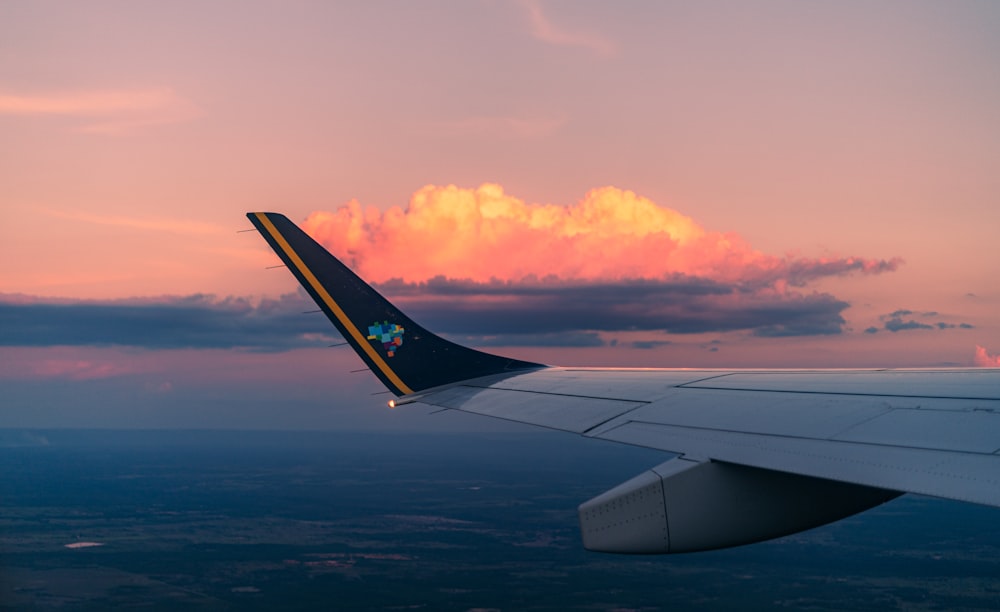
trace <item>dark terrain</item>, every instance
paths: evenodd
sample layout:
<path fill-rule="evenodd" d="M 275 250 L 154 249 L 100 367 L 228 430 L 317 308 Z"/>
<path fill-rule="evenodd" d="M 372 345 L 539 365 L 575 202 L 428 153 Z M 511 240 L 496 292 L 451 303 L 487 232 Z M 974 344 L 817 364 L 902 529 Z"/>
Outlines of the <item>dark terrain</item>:
<path fill-rule="evenodd" d="M 611 609 L 996 609 L 1000 604 L 1000 510 L 909 496 L 836 524 L 780 540 L 730 550 L 667 557 L 628 557 L 589 553 L 580 546 L 575 508 L 577 504 L 668 458 L 663 454 L 551 433 L 418 435 L 375 433 L 175 431 L 6 431 L 0 434 L 0 607 L 16 609 L 107 609 L 113 607 L 243 609 Z"/>

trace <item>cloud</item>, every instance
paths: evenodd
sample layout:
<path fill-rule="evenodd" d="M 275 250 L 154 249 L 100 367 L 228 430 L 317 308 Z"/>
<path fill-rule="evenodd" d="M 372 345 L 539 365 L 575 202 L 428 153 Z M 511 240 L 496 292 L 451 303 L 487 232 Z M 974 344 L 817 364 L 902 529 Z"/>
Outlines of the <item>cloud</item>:
<path fill-rule="evenodd" d="M 637 340 L 630 343 L 631 347 L 636 349 L 647 350 L 658 348 L 663 346 L 670 345 L 671 341 L 659 340 Z"/>
<path fill-rule="evenodd" d="M 889 320 L 885 323 L 885 329 L 891 332 L 897 332 L 906 330 L 923 329 L 934 329 L 934 326 L 920 323 L 914 320 L 904 321 L 897 317 Z"/>
<path fill-rule="evenodd" d="M 881 274 L 897 269 L 900 259 L 776 257 L 757 251 L 737 234 L 706 230 L 690 217 L 631 192 L 610 186 L 590 190 L 576 205 L 532 204 L 505 193 L 500 185 L 485 184 L 475 189 L 428 185 L 415 192 L 407 207 L 382 210 L 352 201 L 334 211 L 314 211 L 303 223 L 304 229 L 367 280 L 401 303 L 410 314 L 433 329 L 462 334 L 538 334 L 552 332 L 646 330 L 674 333 L 745 331 L 764 337 L 841 333 L 845 322 L 842 313 L 849 305 L 831 295 L 805 291 L 804 287 L 817 279 L 852 274 Z"/>
<path fill-rule="evenodd" d="M 799 295 L 762 294 L 699 279 L 680 278 L 670 281 L 627 281 L 592 283 L 549 282 L 519 283 L 456 281 L 438 278 L 427 283 L 409 284 L 394 280 L 377 288 L 423 325 L 438 333 L 463 336 L 464 340 L 476 346 L 533 346 L 592 347 L 606 344 L 598 332 L 642 331 L 686 334 L 707 332 L 746 331 L 761 337 L 840 334 L 847 303 L 825 294 Z M 335 329 L 300 292 L 254 302 L 248 298 L 199 295 L 100 301 L 60 300 L 19 295 L 0 295 L 0 346 L 131 346 L 149 349 L 216 348 L 275 351 L 324 346 L 340 341 Z M 51 374 L 78 378 L 111 376 L 94 363 L 51 363 Z"/>
<path fill-rule="evenodd" d="M 551 278 L 518 282 L 494 280 L 486 283 L 437 277 L 422 283 L 406 283 L 396 280 L 378 285 L 379 290 L 400 305 L 411 317 L 432 329 L 456 333 L 504 334 L 566 332 L 574 330 L 606 331 L 651 331 L 683 334 L 750 330 L 754 335 L 765 337 L 838 334 L 845 322 L 840 313 L 849 305 L 828 294 L 777 293 L 695 278 L 679 276 L 669 280 L 565 281 Z"/>
<path fill-rule="evenodd" d="M 989 353 L 986 348 L 976 344 L 974 362 L 977 367 L 1000 367 L 1000 355 Z"/>
<path fill-rule="evenodd" d="M 5 331 L 0 337 L 1 346 L 132 346 L 153 349 L 205 348 L 243 348 L 253 350 L 283 350 L 312 346 L 325 346 L 340 337 L 323 315 L 301 313 L 315 307 L 299 294 L 289 294 L 277 299 L 265 299 L 256 304 L 245 298 L 230 297 L 219 299 L 206 295 L 99 301 L 51 300 L 26 296 L 0 296 L 0 325 Z M 95 364 L 61 362 L 51 364 L 51 368 L 80 377 L 100 377 L 103 371 Z"/>
<path fill-rule="evenodd" d="M 366 279 L 379 283 L 395 278 L 418 283 L 446 272 L 449 277 L 485 282 L 495 279 L 506 281 L 549 277 L 578 280 L 668 279 L 679 274 L 722 282 L 741 282 L 782 291 L 787 287 L 800 287 L 820 278 L 856 273 L 877 274 L 895 270 L 902 261 L 852 257 L 804 258 L 776 257 L 755 250 L 737 234 L 708 231 L 687 216 L 626 190 L 608 186 L 591 190 L 575 205 L 531 204 L 507 194 L 500 185 L 485 184 L 475 189 L 431 185 L 421 188 L 412 197 L 407 208 L 392 207 L 384 212 L 352 201 L 332 212 L 316 211 L 303 222 L 304 229 Z"/>
<path fill-rule="evenodd" d="M 617 51 L 616 45 L 609 39 L 597 33 L 580 30 L 574 30 L 554 25 L 543 10 L 538 0 L 523 0 L 519 3 L 523 8 L 528 19 L 531 33 L 536 40 L 556 46 L 577 47 L 588 49 L 601 56 L 607 57 L 615 55 Z"/>
<path fill-rule="evenodd" d="M 814 279 L 853 273 L 876 274 L 894 270 L 899 262 L 852 257 L 813 259 L 770 256 L 754 249 L 736 234 L 707 231 L 687 216 L 630 192 L 611 187 L 591 190 L 577 205 L 529 204 L 507 195 L 498 185 L 483 185 L 478 190 L 429 186 L 417 191 L 406 210 L 394 207 L 384 212 L 352 202 L 335 211 L 311 213 L 303 227 L 421 324 L 437 332 L 475 338 L 484 346 L 601 346 L 607 333 L 640 331 L 654 335 L 741 332 L 763 337 L 842 334 L 848 303 L 829 294 L 804 289 Z M 316 309 L 301 292 L 271 300 L 199 295 L 107 301 L 76 301 L 0 295 L 0 346 L 134 346 L 148 348 L 239 348 L 253 350 L 284 350 L 330 343 L 336 331 L 321 315 L 302 316 L 302 312 Z M 215 232 L 218 228 L 159 220 L 75 214 L 85 221 L 182 232 Z M 659 346 L 641 342 L 633 347 Z"/>
<path fill-rule="evenodd" d="M 60 116 L 82 118 L 88 121 L 78 127 L 79 131 L 89 133 L 119 134 L 148 126 L 189 121 L 201 115 L 202 111 L 193 103 L 166 86 L 157 88 L 94 90 L 52 93 L 37 95 L 7 92 L 0 92 L 0 115 L 35 116 Z"/>
<path fill-rule="evenodd" d="M 936 311 L 917 312 L 907 309 L 899 309 L 879 317 L 883 324 L 884 329 L 894 333 L 902 331 L 918 330 L 974 329 L 973 325 L 963 322 L 958 324 L 945 321 L 940 321 L 927 323 L 919 322 L 916 318 L 928 319 L 940 317 L 940 313 Z M 865 330 L 865 333 L 873 334 L 880 330 L 875 327 L 870 327 Z M 904 317 L 916 317 L 905 320 Z"/>

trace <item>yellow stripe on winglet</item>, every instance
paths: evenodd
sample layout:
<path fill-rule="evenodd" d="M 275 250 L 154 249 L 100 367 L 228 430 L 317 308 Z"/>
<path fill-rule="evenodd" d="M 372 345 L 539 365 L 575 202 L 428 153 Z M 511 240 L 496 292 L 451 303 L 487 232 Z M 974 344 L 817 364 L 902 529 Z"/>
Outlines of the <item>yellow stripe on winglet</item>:
<path fill-rule="evenodd" d="M 381 357 L 364 337 L 301 259 L 264 213 L 253 213 L 272 237 L 280 246 L 288 258 L 307 281 L 315 292 L 343 325 L 385 376 L 401 391 L 405 394 L 414 393 L 395 373 Z"/>

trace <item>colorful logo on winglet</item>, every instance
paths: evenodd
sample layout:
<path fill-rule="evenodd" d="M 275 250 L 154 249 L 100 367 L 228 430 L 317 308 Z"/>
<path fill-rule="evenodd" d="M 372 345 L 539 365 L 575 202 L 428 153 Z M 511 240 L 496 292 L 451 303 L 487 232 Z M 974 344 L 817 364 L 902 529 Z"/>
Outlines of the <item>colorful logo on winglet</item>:
<path fill-rule="evenodd" d="M 396 351 L 402 344 L 403 340 L 404 328 L 394 323 L 392 325 L 386 321 L 381 324 L 376 322 L 369 326 L 367 339 L 381 342 L 389 357 L 393 357 Z"/>

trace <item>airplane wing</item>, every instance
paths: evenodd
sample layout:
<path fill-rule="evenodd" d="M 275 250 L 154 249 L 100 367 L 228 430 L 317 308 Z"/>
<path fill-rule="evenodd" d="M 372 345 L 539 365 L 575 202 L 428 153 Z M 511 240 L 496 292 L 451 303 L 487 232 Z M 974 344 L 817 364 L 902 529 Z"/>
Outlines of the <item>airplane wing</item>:
<path fill-rule="evenodd" d="M 575 433 L 584 436 L 663 450 L 680 455 L 587 502 L 579 508 L 584 545 L 591 550 L 625 553 L 667 553 L 696 551 L 744 544 L 793 533 L 848 516 L 909 492 L 1000 507 L 1000 369 L 877 370 L 708 370 L 563 368 L 509 359 L 463 347 L 438 337 L 412 321 L 284 216 L 276 213 L 248 213 L 250 220 L 372 371 L 398 397 L 390 405 L 415 402 Z"/>

